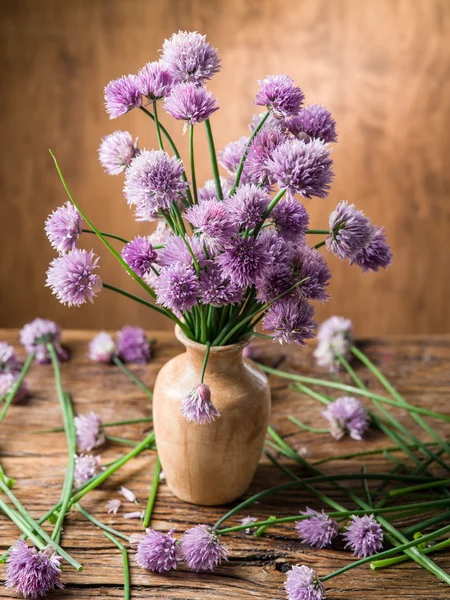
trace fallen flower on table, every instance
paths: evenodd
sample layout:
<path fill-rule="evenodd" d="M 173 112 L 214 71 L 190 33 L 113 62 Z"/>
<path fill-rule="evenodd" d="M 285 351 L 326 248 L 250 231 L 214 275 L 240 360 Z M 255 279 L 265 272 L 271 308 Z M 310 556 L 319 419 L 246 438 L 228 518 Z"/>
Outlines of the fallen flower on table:
<path fill-rule="evenodd" d="M 137 502 L 136 495 L 130 490 L 124 486 L 121 486 L 120 491 L 120 492 L 124 497 L 127 501 L 134 503 Z"/>
<path fill-rule="evenodd" d="M 181 559 L 181 553 L 177 540 L 173 535 L 175 529 L 171 529 L 167 534 L 151 529 L 147 529 L 145 534 L 139 539 L 137 544 L 136 561 L 141 568 L 160 573 L 168 572 L 177 568 L 177 564 Z"/>
<path fill-rule="evenodd" d="M 347 525 L 344 537 L 347 542 L 346 547 L 349 547 L 357 557 L 363 557 L 370 556 L 380 551 L 383 546 L 383 529 L 375 519 L 373 515 L 366 515 L 361 517 L 357 516 L 352 516 L 350 523 Z"/>
<path fill-rule="evenodd" d="M 46 319 L 37 318 L 25 325 L 20 332 L 20 340 L 29 354 L 33 352 L 36 362 L 40 364 L 49 364 L 51 361 L 50 355 L 46 345 L 48 343 L 52 344 L 60 361 L 67 361 L 69 357 L 68 353 L 61 344 L 61 331 L 58 325 L 53 321 Z"/>
<path fill-rule="evenodd" d="M 191 570 L 197 572 L 208 571 L 212 571 L 214 567 L 221 563 L 222 559 L 227 559 L 227 550 L 223 547 L 213 529 L 205 525 L 198 525 L 184 532 L 181 542 L 181 547 L 184 559 Z"/>
<path fill-rule="evenodd" d="M 15 384 L 18 378 L 19 374 L 11 372 L 8 372 L 0 374 L 0 403 L 12 391 Z M 22 381 L 14 395 L 12 403 L 16 404 L 20 404 L 24 402 L 30 395 L 30 393 L 26 382 Z"/>
<path fill-rule="evenodd" d="M 338 534 L 339 528 L 337 522 L 330 518 L 324 511 L 318 512 L 307 507 L 305 512 L 300 512 L 301 515 L 307 517 L 306 519 L 296 522 L 295 527 L 301 539 L 310 546 L 317 548 L 323 548 L 330 545 L 334 539 Z"/>
<path fill-rule="evenodd" d="M 5 342 L 0 342 L 0 374 L 11 373 L 15 373 L 19 372 L 22 366 L 21 362 L 19 360 L 15 350 L 13 346 Z"/>
<path fill-rule="evenodd" d="M 144 330 L 139 327 L 129 326 L 125 326 L 117 333 L 117 356 L 125 363 L 129 363 L 144 364 L 148 363 L 151 357 L 151 345 Z"/>
<path fill-rule="evenodd" d="M 323 416 L 330 422 L 330 432 L 333 437 L 338 440 L 347 434 L 353 439 L 361 441 L 369 426 L 369 418 L 366 410 L 360 400 L 352 397 L 345 396 L 332 401 L 328 406 L 326 410 L 322 412 Z"/>
<path fill-rule="evenodd" d="M 103 331 L 95 336 L 89 343 L 89 358 L 94 361 L 110 365 L 116 352 L 116 345 L 111 335 Z"/>
<path fill-rule="evenodd" d="M 304 565 L 295 565 L 288 573 L 285 583 L 285 588 L 288 600 L 322 600 L 325 596 L 325 589 L 318 576 L 314 570 Z"/>
<path fill-rule="evenodd" d="M 87 415 L 79 415 L 74 418 L 74 422 L 76 431 L 76 437 L 78 450 L 82 452 L 89 452 L 98 447 L 104 444 L 105 440 L 106 440 L 102 420 L 94 411 L 90 411 Z"/>
<path fill-rule="evenodd" d="M 124 513 L 123 518 L 128 519 L 142 519 L 144 516 L 144 511 L 133 511 L 135 512 L 130 512 Z"/>
<path fill-rule="evenodd" d="M 88 454 L 86 455 L 82 454 L 75 457 L 75 466 L 74 481 L 77 486 L 81 486 L 89 481 L 95 477 L 99 472 L 101 467 L 100 466 L 101 457 Z"/>
<path fill-rule="evenodd" d="M 107 509 L 107 513 L 116 515 L 118 511 L 122 504 L 120 500 L 118 499 L 111 499 L 106 503 L 105 508 Z"/>
<path fill-rule="evenodd" d="M 336 372 L 343 367 L 338 356 L 342 356 L 347 359 L 351 356 L 351 347 L 353 343 L 353 333 L 351 321 L 342 317 L 333 316 L 322 323 L 318 330 L 317 337 L 318 342 L 314 354 L 318 365 L 327 369 L 332 372 Z"/>

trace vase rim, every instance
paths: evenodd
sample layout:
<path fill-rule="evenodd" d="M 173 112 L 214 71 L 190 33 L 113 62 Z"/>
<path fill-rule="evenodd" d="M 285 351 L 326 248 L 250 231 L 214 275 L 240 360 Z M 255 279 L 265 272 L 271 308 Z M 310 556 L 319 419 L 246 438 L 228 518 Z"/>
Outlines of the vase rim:
<path fill-rule="evenodd" d="M 237 343 L 228 345 L 220 346 L 210 346 L 210 353 L 213 354 L 224 352 L 235 351 L 239 349 L 243 349 L 250 343 L 251 339 L 250 334 L 246 338 Z M 196 348 L 200 350 L 204 351 L 206 345 L 196 341 L 192 340 L 186 336 L 180 327 L 177 324 L 175 327 L 175 336 L 185 347 Z"/>

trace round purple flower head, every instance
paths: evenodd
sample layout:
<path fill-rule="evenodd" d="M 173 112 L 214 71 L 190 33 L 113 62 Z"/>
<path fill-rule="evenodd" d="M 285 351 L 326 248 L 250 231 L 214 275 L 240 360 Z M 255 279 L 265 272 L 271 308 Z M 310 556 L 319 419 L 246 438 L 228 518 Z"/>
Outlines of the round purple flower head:
<path fill-rule="evenodd" d="M 74 481 L 76 486 L 78 487 L 89 481 L 96 476 L 100 469 L 100 456 L 95 456 L 88 454 L 86 455 L 83 454 L 75 456 L 75 464 Z"/>
<path fill-rule="evenodd" d="M 206 36 L 195 32 L 180 31 L 176 34 L 173 34 L 170 39 L 166 39 L 163 44 L 161 60 L 167 65 L 176 83 L 185 82 L 189 82 L 200 84 L 209 79 L 220 70 L 220 61 L 216 49 L 211 46 L 206 40 Z"/>
<path fill-rule="evenodd" d="M 166 244 L 171 235 L 171 231 L 166 221 L 161 219 L 157 222 L 157 226 L 154 232 L 148 236 L 149 241 L 151 242 L 153 246 Z"/>
<path fill-rule="evenodd" d="M 314 311 L 311 305 L 304 300 L 299 300 L 296 298 L 282 299 L 273 304 L 266 314 L 263 323 L 263 328 L 273 333 L 273 339 L 282 343 L 290 343 L 294 342 L 301 345 L 306 345 L 304 340 L 313 338 L 316 324 L 313 318 Z"/>
<path fill-rule="evenodd" d="M 182 161 L 174 157 L 170 157 L 165 151 L 144 150 L 134 158 L 125 176 L 124 194 L 130 206 L 136 206 L 136 216 L 138 220 L 146 221 L 153 220 L 157 215 L 159 209 L 169 209 L 172 203 L 180 199 L 186 190 L 187 184 L 182 180 L 183 166 Z"/>
<path fill-rule="evenodd" d="M 11 549 L 7 560 L 6 587 L 13 588 L 26 599 L 33 600 L 46 596 L 49 591 L 57 589 L 63 589 L 64 585 L 61 579 L 61 564 L 62 558 L 54 552 L 54 551 L 49 545 L 43 550 L 38 551 L 35 547 L 28 547 L 24 540 L 18 539 L 13 545 Z"/>
<path fill-rule="evenodd" d="M 299 513 L 303 516 L 307 516 L 309 518 L 296 522 L 295 527 L 301 539 L 309 545 L 316 548 L 323 548 L 330 545 L 333 540 L 337 535 L 339 530 L 338 524 L 327 515 L 324 511 L 320 512 L 307 508 L 305 512 Z"/>
<path fill-rule="evenodd" d="M 176 119 L 186 121 L 186 124 L 193 125 L 203 122 L 207 119 L 219 108 L 212 93 L 202 86 L 199 87 L 193 83 L 177 84 L 172 90 L 171 94 L 166 99 L 164 103 L 164 107 L 167 112 Z"/>
<path fill-rule="evenodd" d="M 251 184 L 245 184 L 239 186 L 236 190 L 233 196 L 226 201 L 227 210 L 234 224 L 241 230 L 252 229 L 263 220 L 263 216 L 269 202 L 269 198 L 266 192 L 258 186 Z"/>
<path fill-rule="evenodd" d="M 17 372 L 6 372 L 0 373 L 0 399 L 10 393 L 12 389 L 18 378 L 19 373 Z M 27 386 L 24 380 L 19 386 L 14 396 L 13 401 L 14 404 L 21 404 L 27 399 L 29 395 L 29 391 Z"/>
<path fill-rule="evenodd" d="M 120 359 L 125 363 L 147 364 L 151 357 L 151 346 L 144 330 L 139 327 L 129 326 L 125 326 L 118 332 L 117 341 L 117 352 Z"/>
<path fill-rule="evenodd" d="M 168 239 L 163 249 L 158 252 L 158 257 L 157 261 L 160 266 L 167 267 L 172 266 L 175 262 L 187 266 L 193 266 L 193 258 L 185 242 L 180 236 L 175 236 L 171 235 Z M 193 253 L 201 269 L 211 262 L 206 259 L 200 240 L 194 237 L 188 239 Z"/>
<path fill-rule="evenodd" d="M 360 401 L 352 397 L 340 397 L 329 404 L 326 410 L 322 412 L 323 416 L 330 422 L 330 433 L 335 439 L 339 440 L 347 433 L 351 438 L 359 441 L 363 439 L 363 436 L 369 426 L 369 420 L 367 412 Z"/>
<path fill-rule="evenodd" d="M 204 304 L 210 304 L 217 307 L 232 304 L 236 304 L 243 301 L 243 288 L 230 280 L 230 278 L 224 277 L 220 268 L 214 262 L 206 268 L 202 270 L 199 283 L 199 299 Z"/>
<path fill-rule="evenodd" d="M 220 414 L 211 401 L 211 392 L 209 386 L 203 383 L 202 383 L 193 388 L 181 403 L 181 411 L 183 415 L 188 422 L 192 422 L 200 424 L 210 423 L 220 416 Z"/>
<path fill-rule="evenodd" d="M 195 234 L 199 236 L 200 241 L 203 243 L 210 253 L 214 255 L 221 250 L 235 232 L 236 228 L 230 219 L 227 209 L 224 203 L 217 200 L 205 200 L 198 204 L 193 206 L 188 209 L 185 214 L 185 218 L 193 226 Z"/>
<path fill-rule="evenodd" d="M 92 411 L 85 415 L 80 415 L 74 418 L 77 444 L 79 452 L 89 452 L 105 443 L 105 437 L 103 425 L 101 418 L 94 412 Z"/>
<path fill-rule="evenodd" d="M 183 556 L 190 570 L 195 572 L 212 571 L 216 565 L 220 564 L 222 559 L 226 559 L 227 555 L 227 551 L 220 543 L 218 538 L 213 529 L 205 525 L 198 525 L 186 531 L 182 538 L 181 545 Z"/>
<path fill-rule="evenodd" d="M 249 139 L 248 137 L 244 136 L 233 142 L 229 142 L 218 154 L 219 163 L 232 175 L 235 175 L 244 151 Z"/>
<path fill-rule="evenodd" d="M 324 106 L 313 104 L 304 108 L 296 115 L 286 120 L 286 125 L 290 133 L 298 139 L 308 141 L 311 139 L 321 139 L 324 143 L 337 142 L 336 123 L 331 114 Z"/>
<path fill-rule="evenodd" d="M 297 292 L 306 299 L 311 300 L 328 301 L 329 295 L 326 290 L 331 278 L 331 273 L 325 259 L 318 250 L 310 247 L 305 244 L 295 249 L 292 253 L 291 260 L 291 265 L 296 281 L 304 280 L 302 284 L 297 288 Z"/>
<path fill-rule="evenodd" d="M 267 259 L 263 244 L 260 240 L 252 237 L 243 238 L 240 236 L 235 236 L 229 243 L 225 250 L 217 258 L 217 263 L 222 269 L 224 277 L 228 277 L 238 285 L 244 287 L 252 286 L 255 282 L 257 277 L 263 275 L 268 269 L 270 265 Z"/>
<path fill-rule="evenodd" d="M 104 137 L 101 142 L 98 150 L 99 160 L 105 171 L 111 175 L 119 175 L 124 172 L 130 165 L 132 160 L 140 151 L 138 147 L 138 138 L 133 143 L 133 138 L 129 132 L 122 131 L 118 130 Z"/>
<path fill-rule="evenodd" d="M 285 133 L 278 129 L 272 128 L 263 128 L 254 138 L 248 152 L 245 165 L 246 176 L 254 183 L 267 186 L 274 183 L 274 179 L 269 166 L 269 162 L 275 149 L 281 144 L 286 141 L 286 137 Z"/>
<path fill-rule="evenodd" d="M 383 228 L 379 227 L 373 227 L 371 237 L 368 245 L 355 254 L 350 260 L 350 264 L 356 264 L 365 272 L 370 270 L 377 271 L 381 268 L 385 268 L 389 267 L 392 261 L 392 251 L 386 240 L 386 236 Z"/>
<path fill-rule="evenodd" d="M 362 211 L 356 209 L 354 205 L 349 205 L 347 201 L 341 201 L 329 217 L 329 224 L 330 234 L 326 241 L 326 248 L 341 259 L 351 259 L 355 257 L 357 253 L 366 247 L 370 240 L 372 232 L 372 227 L 369 220 Z"/>
<path fill-rule="evenodd" d="M 45 344 L 52 343 L 56 351 L 59 360 L 64 361 L 68 360 L 68 354 L 61 345 L 61 331 L 57 324 L 50 320 L 37 318 L 26 325 L 20 330 L 20 340 L 28 353 L 35 352 L 35 359 L 38 364 L 48 364 L 51 360 Z"/>
<path fill-rule="evenodd" d="M 314 570 L 304 565 L 300 566 L 296 564 L 288 573 L 285 583 L 285 588 L 288 600 L 323 600 L 325 592 L 324 587 Z"/>
<path fill-rule="evenodd" d="M 349 360 L 350 355 L 350 350 L 353 343 L 353 338 L 352 325 L 351 321 L 342 317 L 333 316 L 322 323 L 317 334 L 318 344 L 314 354 L 318 365 L 324 367 L 333 372 L 338 371 L 342 366 L 339 359 L 340 355 Z"/>
<path fill-rule="evenodd" d="M 206 181 L 203 187 L 198 188 L 198 194 L 199 202 L 206 200 L 218 200 L 217 195 L 215 180 L 211 179 Z M 230 189 L 230 187 L 227 181 L 224 177 L 220 176 L 220 181 L 221 187 L 224 197 L 228 196 Z"/>
<path fill-rule="evenodd" d="M 15 372 L 20 371 L 21 365 L 18 359 L 15 349 L 9 344 L 5 342 L 0 342 L 0 374 L 11 372 Z"/>
<path fill-rule="evenodd" d="M 158 573 L 164 573 L 177 568 L 177 564 L 180 559 L 180 552 L 176 539 L 173 535 L 175 530 L 171 529 L 167 534 L 151 529 L 147 529 L 146 534 L 142 536 L 137 546 L 136 561 L 140 567 Z"/>
<path fill-rule="evenodd" d="M 139 236 L 138 236 L 124 246 L 121 252 L 122 257 L 130 268 L 141 278 L 148 275 L 151 271 L 152 265 L 156 260 L 157 254 L 148 238 Z"/>
<path fill-rule="evenodd" d="M 155 280 L 155 290 L 158 296 L 158 302 L 164 306 L 179 313 L 182 313 L 191 308 L 196 304 L 198 295 L 198 279 L 193 267 L 180 263 L 176 263 L 172 265 L 161 269 L 159 277 Z"/>
<path fill-rule="evenodd" d="M 314 140 L 309 143 L 295 139 L 286 141 L 275 149 L 267 164 L 270 171 L 281 189 L 286 188 L 291 195 L 297 193 L 307 198 L 314 196 L 325 198 L 328 194 L 333 176 L 332 169 L 332 162 L 330 158 L 330 149 L 320 140 Z"/>
<path fill-rule="evenodd" d="M 348 525 L 345 533 L 344 538 L 347 543 L 345 547 L 350 547 L 354 555 L 360 558 L 373 555 L 381 550 L 383 546 L 383 530 L 373 515 L 366 515 L 362 516 L 352 516 L 351 521 Z"/>
<path fill-rule="evenodd" d="M 298 113 L 304 99 L 304 95 L 301 89 L 294 85 L 294 81 L 290 77 L 285 74 L 283 74 L 269 76 L 258 82 L 260 87 L 259 91 L 256 96 L 255 105 L 264 106 L 273 113 L 276 117 L 287 117 L 292 116 Z"/>
<path fill-rule="evenodd" d="M 82 219 L 78 210 L 74 207 L 72 203 L 68 201 L 63 206 L 59 207 L 49 215 L 45 223 L 45 230 L 52 247 L 60 254 L 67 252 L 75 248 L 78 240 L 82 232 Z"/>
<path fill-rule="evenodd" d="M 137 86 L 137 78 L 133 75 L 128 75 L 113 80 L 105 87 L 104 94 L 106 111 L 112 119 L 116 118 L 125 114 L 132 109 L 141 106 L 142 102 L 141 94 Z"/>
<path fill-rule="evenodd" d="M 166 97 L 170 94 L 173 84 L 173 77 L 167 65 L 165 65 L 159 61 L 148 62 L 144 67 L 139 70 L 136 80 L 137 87 L 140 93 L 153 101 L 159 100 Z"/>
<path fill-rule="evenodd" d="M 115 354 L 116 346 L 115 348 L 115 343 L 111 335 L 105 332 L 100 332 L 89 342 L 89 358 L 94 361 L 106 364 L 110 364 Z"/>
<path fill-rule="evenodd" d="M 100 277 L 92 272 L 97 267 L 98 259 L 93 252 L 76 248 L 68 253 L 53 260 L 48 268 L 46 285 L 52 289 L 52 292 L 60 302 L 69 306 L 80 306 L 88 301 L 93 302 L 94 297 L 102 290 L 102 282 Z"/>
<path fill-rule="evenodd" d="M 298 240 L 299 236 L 303 236 L 307 230 L 309 225 L 309 216 L 307 210 L 303 205 L 292 198 L 282 198 L 276 205 L 270 213 L 270 218 L 273 223 L 278 234 L 287 241 L 294 241 Z"/>

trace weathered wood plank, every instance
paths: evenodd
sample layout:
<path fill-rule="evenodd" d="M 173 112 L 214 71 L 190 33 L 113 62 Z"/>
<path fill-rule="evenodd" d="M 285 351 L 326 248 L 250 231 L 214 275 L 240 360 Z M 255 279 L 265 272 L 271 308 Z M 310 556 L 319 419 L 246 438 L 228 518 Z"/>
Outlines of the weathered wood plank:
<path fill-rule="evenodd" d="M 312 566 L 322 575 L 347 564 L 352 558 L 340 542 L 327 550 L 313 550 L 301 544 L 291 524 L 273 528 L 263 538 L 255 538 L 238 532 L 224 538 L 231 558 L 212 574 L 193 575 L 184 568 L 164 576 L 146 573 L 135 566 L 131 553 L 133 598 L 191 599 L 200 595 L 207 600 L 229 599 L 236 600 L 253 596 L 269 600 L 284 599 L 282 584 L 290 564 L 303 563 Z M 37 518 L 59 499 L 66 463 L 65 434 L 34 434 L 33 430 L 61 425 L 51 366 L 34 365 L 27 379 L 34 395 L 26 406 L 13 406 L 0 427 L 0 459 L 6 470 L 17 479 L 16 494 Z M 394 337 L 364 341 L 365 349 L 410 401 L 448 413 L 450 392 L 450 336 L 433 337 Z M 151 408 L 148 399 L 117 368 L 91 363 L 86 356 L 89 332 L 66 332 L 66 342 L 71 351 L 71 360 L 62 367 L 64 387 L 71 392 L 77 413 L 96 410 L 105 421 L 149 416 Z M 121 557 L 115 549 L 77 510 L 69 516 L 63 539 L 65 546 L 86 567 L 82 573 L 76 573 L 68 567 L 63 570 L 67 591 L 53 594 L 51 598 L 120 598 L 122 577 Z M 409 563 L 376 573 L 362 567 L 327 583 L 328 599 L 378 599 L 382 588 L 384 597 L 390 600 L 422 599 L 433 600 L 449 598 L 448 588 L 414 564 Z M 306 448 L 310 459 L 391 445 L 381 433 L 371 432 L 364 443 L 345 440 L 337 443 L 327 435 L 316 435 L 299 431 L 286 418 L 292 413 L 311 425 L 321 426 L 320 406 L 312 400 L 290 390 L 289 381 L 273 378 L 273 425 L 297 448 Z M 127 484 L 145 502 L 154 466 L 154 453 L 148 452 L 129 463 L 103 485 L 85 498 L 83 505 L 99 519 L 126 534 L 139 531 L 139 522 L 126 520 L 121 515 L 107 515 L 104 506 L 108 499 L 117 496 L 120 485 Z M 174 498 L 162 482 L 159 491 L 152 525 L 164 531 L 173 526 L 179 536 L 187 528 L 198 523 L 213 524 L 228 508 L 203 508 L 184 504 Z M 317 501 L 303 489 L 268 497 L 248 511 L 256 517 L 293 515 L 307 506 L 318 507 Z M 275 353 L 284 352 L 283 368 L 314 375 L 321 374 L 313 365 L 311 351 L 261 344 L 261 353 L 267 361 L 274 361 Z M 161 333 L 155 346 L 155 356 L 148 367 L 133 366 L 133 371 L 151 387 L 158 368 L 182 348 L 171 335 Z M 266 460 L 262 460 L 249 494 L 286 481 L 285 477 Z M 110 433 L 140 441 L 148 428 L 145 423 L 110 429 Z M 0 550 L 5 549 L 17 536 L 17 530 L 0 515 Z M 340 461 L 322 466 L 326 473 L 356 472 L 362 464 L 356 461 Z M 378 455 L 363 460 L 371 472 L 388 471 L 392 465 Z M 108 444 L 101 450 L 102 462 L 108 462 L 128 450 L 123 446 Z M 403 410 L 393 409 L 397 417 L 413 431 L 421 431 Z M 450 570 L 450 553 L 436 555 L 436 562 L 445 570 Z M 16 331 L 0 331 L 0 338 L 17 345 L 18 335 Z M 330 488 L 329 495 L 348 505 L 341 493 Z M 11 591 L 0 586 L 0 598 L 13 598 Z M 444 435 L 448 435 L 448 424 L 440 422 L 435 426 Z M 370 388 L 382 390 L 370 379 Z M 0 579 L 4 578 L 4 566 L 0 567 Z M 353 483 L 354 490 L 361 490 L 359 483 Z M 233 525 L 245 513 L 230 521 Z M 134 510 L 134 505 L 127 505 L 126 510 Z"/>

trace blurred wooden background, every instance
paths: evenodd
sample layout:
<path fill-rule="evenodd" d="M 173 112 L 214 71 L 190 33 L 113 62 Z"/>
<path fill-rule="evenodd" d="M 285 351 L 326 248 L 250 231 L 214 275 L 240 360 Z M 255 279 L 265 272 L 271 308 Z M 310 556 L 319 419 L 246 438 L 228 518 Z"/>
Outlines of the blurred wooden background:
<path fill-rule="evenodd" d="M 318 307 L 318 318 L 340 313 L 353 319 L 360 335 L 450 331 L 449 273 L 450 203 L 450 0 L 154 0 L 2 0 L 0 28 L 0 62 L 3 82 L 0 104 L 2 158 L 0 162 L 1 285 L 0 326 L 20 326 L 36 316 L 53 318 L 65 327 L 118 328 L 127 322 L 155 329 L 172 326 L 144 308 L 104 290 L 94 304 L 76 309 L 63 308 L 44 286 L 47 265 L 54 255 L 45 237 L 42 226 L 48 213 L 66 200 L 47 148 L 51 148 L 58 158 L 73 193 L 96 224 L 104 230 L 128 237 L 148 231 L 148 226 L 136 223 L 122 196 L 122 178 L 106 176 L 97 161 L 97 147 L 102 136 L 120 128 L 139 136 L 141 146 L 155 145 L 153 126 L 139 110 L 110 122 L 103 108 L 103 87 L 114 77 L 136 71 L 149 60 L 155 60 L 163 39 L 179 29 L 203 31 L 220 51 L 223 70 L 209 85 L 223 108 L 211 119 L 218 148 L 246 133 L 258 80 L 268 74 L 286 72 L 303 88 L 308 101 L 327 105 L 338 122 L 339 141 L 334 150 L 336 179 L 329 199 L 306 201 L 315 228 L 324 228 L 329 213 L 342 198 L 358 204 L 377 224 L 384 224 L 395 252 L 394 265 L 384 274 L 366 274 L 330 258 L 334 274 L 331 303 Z M 130 279 L 89 235 L 82 244 L 102 251 L 102 279 L 140 293 Z M 199 129 L 197 155 L 204 158 L 197 170 L 200 181 L 211 177 L 206 144 Z M 164 119 L 184 152 L 188 141 L 181 135 L 182 124 Z"/>

